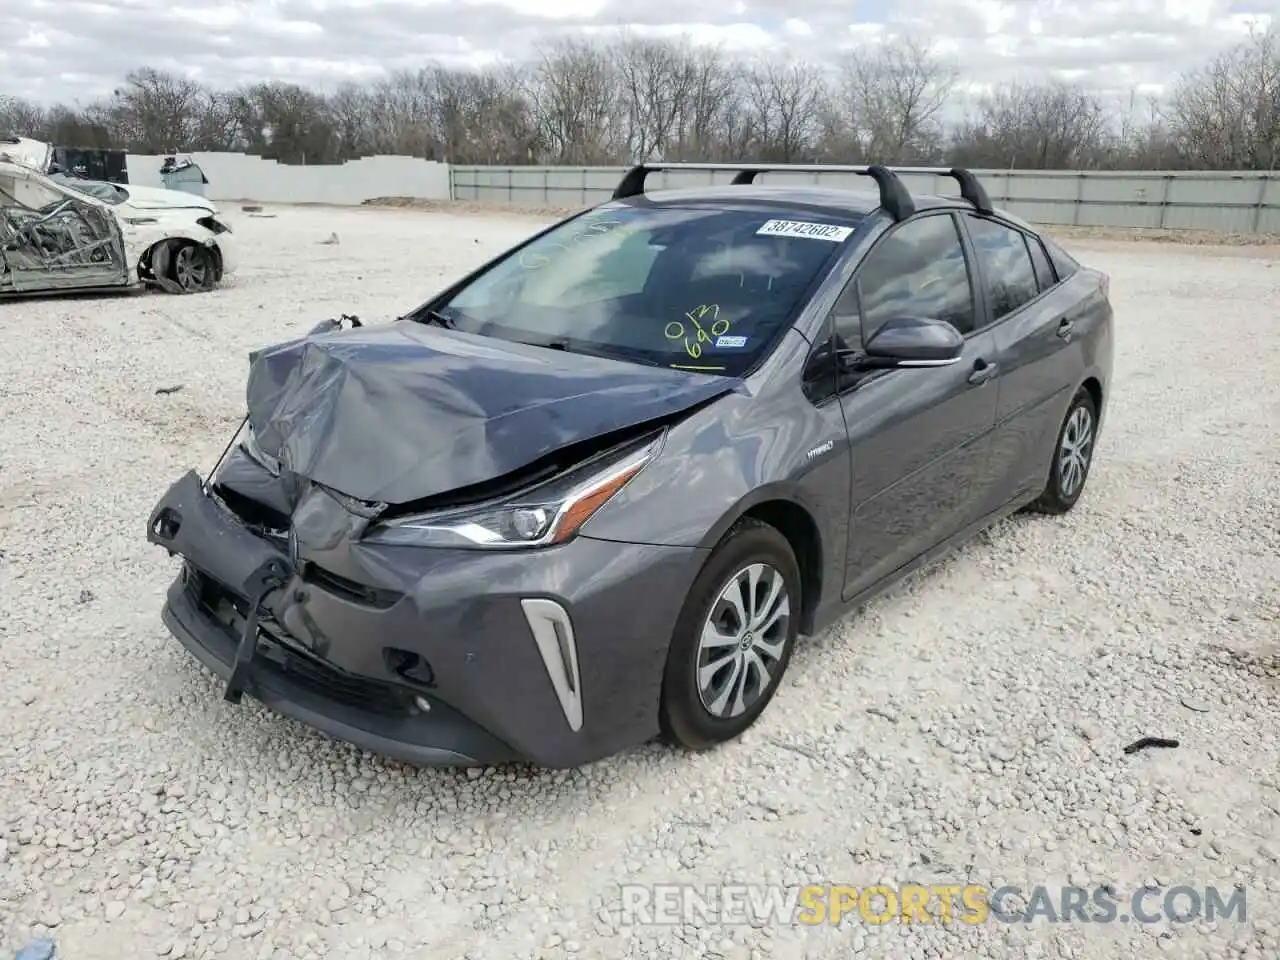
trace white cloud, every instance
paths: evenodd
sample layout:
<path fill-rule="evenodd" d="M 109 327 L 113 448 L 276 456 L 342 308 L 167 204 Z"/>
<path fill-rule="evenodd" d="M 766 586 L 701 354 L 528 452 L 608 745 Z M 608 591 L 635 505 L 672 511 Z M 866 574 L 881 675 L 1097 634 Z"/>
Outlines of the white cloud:
<path fill-rule="evenodd" d="M 1251 24 L 1265 25 L 1280 16 L 1280 0 L 854 0 L 808 0 L 800 7 L 787 0 L 653 0 L 643 5 L 623 0 L 182 0 L 12 0 L 0 4 L 0 55 L 0 93 L 45 100 L 89 100 L 109 93 L 131 69 L 144 65 L 178 71 L 215 85 L 233 85 L 273 78 L 328 88 L 345 79 L 367 80 L 397 69 L 415 69 L 433 61 L 452 66 L 477 66 L 527 55 L 539 40 L 567 33 L 601 34 L 625 27 L 635 34 L 660 37 L 687 35 L 694 41 L 744 53 L 784 47 L 811 59 L 833 58 L 839 50 L 903 28 L 931 35 L 937 51 L 956 61 L 967 89 L 985 89 L 1001 81 L 1059 74 L 1120 95 L 1134 88 L 1158 91 L 1180 71 L 1195 66 L 1246 34 Z"/>

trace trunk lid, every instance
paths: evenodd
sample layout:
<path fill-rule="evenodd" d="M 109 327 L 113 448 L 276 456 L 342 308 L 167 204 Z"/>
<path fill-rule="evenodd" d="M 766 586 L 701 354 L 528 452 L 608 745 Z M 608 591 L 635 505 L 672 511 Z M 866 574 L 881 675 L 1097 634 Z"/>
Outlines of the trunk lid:
<path fill-rule="evenodd" d="M 287 470 L 357 500 L 401 505 L 506 476 L 563 447 L 675 414 L 735 389 L 740 380 L 588 356 L 404 322 L 319 335 L 270 347 L 252 354 L 247 391 L 249 418 L 260 447 Z"/>

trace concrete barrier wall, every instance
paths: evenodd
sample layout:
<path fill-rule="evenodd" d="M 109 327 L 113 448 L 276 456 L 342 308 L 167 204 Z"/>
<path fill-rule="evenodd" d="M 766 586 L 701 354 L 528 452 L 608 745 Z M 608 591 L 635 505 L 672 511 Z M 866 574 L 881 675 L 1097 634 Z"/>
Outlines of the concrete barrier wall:
<path fill-rule="evenodd" d="M 541 204 L 581 208 L 606 200 L 627 168 L 621 167 L 456 166 L 408 157 L 378 156 L 337 165 L 295 166 L 237 153 L 199 153 L 192 155 L 208 177 L 205 194 L 215 200 L 257 200 L 262 202 L 356 204 L 378 197 L 391 196 Z M 1280 233 L 1280 173 L 1236 172 L 975 171 L 996 205 L 1031 222 L 1054 225 L 1216 230 L 1237 233 Z M 867 178 L 848 173 L 774 173 L 758 176 L 760 183 L 819 183 L 868 189 Z M 730 172 L 657 172 L 649 178 L 650 189 L 729 182 Z M 161 186 L 162 156 L 129 155 L 129 181 L 140 185 Z M 953 195 L 959 190 L 951 178 L 906 170 L 901 174 L 912 191 Z"/>
<path fill-rule="evenodd" d="M 1030 222 L 1057 225 L 1214 230 L 1235 233 L 1280 233 L 1280 173 L 1236 172 L 1111 172 L 975 170 L 995 205 Z M 451 170 L 453 199 L 542 204 L 581 208 L 607 200 L 626 167 L 546 167 L 454 166 Z M 756 181 L 769 184 L 810 183 L 866 189 L 874 187 L 865 176 L 846 173 L 777 173 L 762 174 Z M 648 180 L 647 189 L 728 183 L 732 172 L 677 171 L 653 173 Z M 913 192 L 958 195 L 958 184 L 949 177 L 902 171 L 905 183 Z"/>
<path fill-rule="evenodd" d="M 304 203 L 359 204 L 366 200 L 386 196 L 405 196 L 429 199 L 448 199 L 451 193 L 448 164 L 400 156 L 378 156 L 336 165 L 310 166 L 287 165 L 240 153 L 195 153 L 190 156 L 203 170 L 209 182 L 204 188 L 206 197 L 216 200 L 252 200 L 281 203 Z M 164 156 L 130 155 L 127 159 L 129 182 L 142 186 L 164 186 L 159 173 Z"/>

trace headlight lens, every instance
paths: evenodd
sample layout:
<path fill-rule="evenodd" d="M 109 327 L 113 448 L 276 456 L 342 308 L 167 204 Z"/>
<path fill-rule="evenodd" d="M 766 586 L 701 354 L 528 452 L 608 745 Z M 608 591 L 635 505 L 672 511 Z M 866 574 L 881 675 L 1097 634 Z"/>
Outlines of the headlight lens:
<path fill-rule="evenodd" d="M 569 472 L 525 494 L 499 503 L 455 511 L 441 512 L 393 520 L 368 531 L 364 540 L 386 543 L 436 547 L 505 549 L 547 546 L 570 540 L 587 520 L 644 468 L 661 448 L 661 437 L 635 448 L 631 448 L 605 460 L 594 462 Z"/>
<path fill-rule="evenodd" d="M 198 219 L 197 222 L 206 229 L 215 234 L 231 233 L 231 227 L 219 218 L 221 217 L 215 212 Z"/>

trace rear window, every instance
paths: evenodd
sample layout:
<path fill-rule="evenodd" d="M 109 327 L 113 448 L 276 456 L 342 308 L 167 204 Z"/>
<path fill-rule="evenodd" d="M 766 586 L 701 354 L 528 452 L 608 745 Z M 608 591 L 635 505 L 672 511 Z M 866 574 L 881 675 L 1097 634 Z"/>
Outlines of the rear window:
<path fill-rule="evenodd" d="M 1056 272 L 1059 281 L 1064 281 L 1080 269 L 1080 264 L 1055 243 L 1047 238 L 1042 236 L 1042 241 Z"/>
<path fill-rule="evenodd" d="M 506 258 L 455 295 L 440 310 L 457 330 L 656 365 L 733 376 L 743 374 L 783 331 L 810 284 L 824 270 L 853 231 L 857 221 L 811 217 L 791 220 L 761 212 L 718 207 L 605 207 L 565 223 Z"/>

